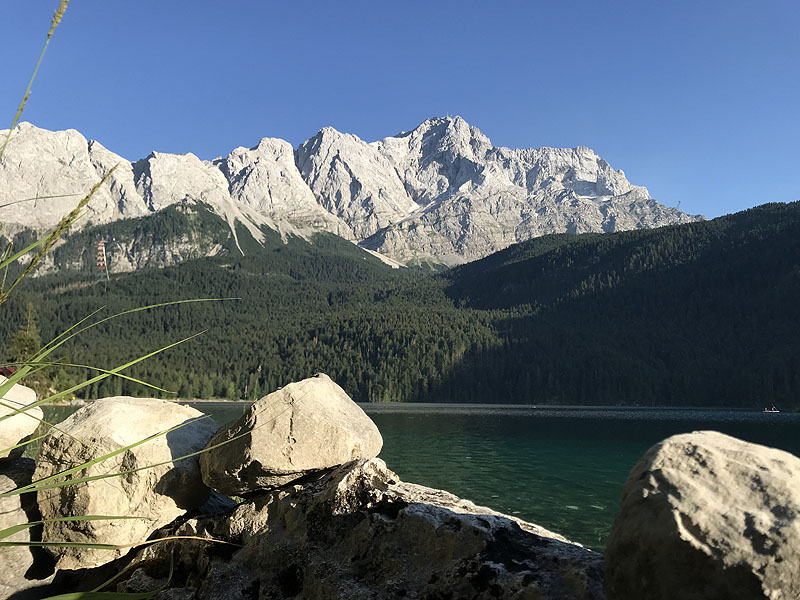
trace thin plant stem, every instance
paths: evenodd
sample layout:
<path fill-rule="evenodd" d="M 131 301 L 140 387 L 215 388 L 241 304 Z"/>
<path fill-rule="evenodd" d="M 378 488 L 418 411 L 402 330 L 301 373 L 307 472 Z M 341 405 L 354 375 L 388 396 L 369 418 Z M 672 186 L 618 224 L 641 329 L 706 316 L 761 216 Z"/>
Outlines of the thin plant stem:
<path fill-rule="evenodd" d="M 47 34 L 46 39 L 22 99 L 19 105 L 13 121 L 0 150 L 0 158 L 2 158 L 14 128 L 19 121 L 24 110 L 30 95 L 33 83 L 43 60 L 46 51 L 55 30 L 58 26 L 66 10 L 69 0 L 60 0 L 60 3 L 52 19 L 50 28 Z"/>

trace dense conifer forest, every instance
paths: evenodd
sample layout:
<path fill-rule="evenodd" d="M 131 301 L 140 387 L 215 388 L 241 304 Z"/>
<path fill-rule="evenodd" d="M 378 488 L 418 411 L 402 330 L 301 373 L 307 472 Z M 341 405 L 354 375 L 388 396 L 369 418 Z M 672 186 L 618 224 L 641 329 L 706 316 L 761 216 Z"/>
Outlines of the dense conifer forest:
<path fill-rule="evenodd" d="M 132 368 L 129 374 L 188 398 L 252 399 L 319 371 L 327 372 L 357 401 L 398 401 L 616 405 L 725 406 L 757 409 L 774 404 L 784 409 L 800 408 L 800 202 L 787 205 L 767 205 L 707 222 L 612 234 L 552 235 L 519 244 L 475 262 L 438 274 L 412 269 L 392 269 L 343 240 L 327 234 L 316 235 L 311 242 L 269 234 L 265 244 L 245 243 L 245 257 L 228 254 L 192 260 L 175 266 L 98 278 L 88 260 L 83 270 L 38 277 L 26 282 L 6 305 L 0 331 L 5 361 L 17 359 L 32 342 L 23 335 L 33 327 L 39 340 L 49 339 L 101 306 L 102 316 L 148 304 L 194 298 L 238 298 L 178 305 L 132 313 L 85 332 L 61 354 L 63 361 L 109 368 L 200 331 L 204 334 Z M 112 377 L 86 391 L 88 398 L 115 395 L 167 395 Z M 52 367 L 47 374 L 56 388 L 89 374 L 89 370 Z M 167 233 L 139 231 L 138 236 L 177 235 L 185 224 L 178 213 L 166 213 L 167 222 L 152 222 Z"/>

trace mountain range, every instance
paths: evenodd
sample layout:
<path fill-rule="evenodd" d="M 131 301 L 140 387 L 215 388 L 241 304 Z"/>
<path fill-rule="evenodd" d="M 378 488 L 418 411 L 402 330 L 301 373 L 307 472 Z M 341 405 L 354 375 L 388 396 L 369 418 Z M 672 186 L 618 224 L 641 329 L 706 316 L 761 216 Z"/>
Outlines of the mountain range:
<path fill-rule="evenodd" d="M 316 231 L 332 233 L 395 262 L 454 265 L 478 259 L 521 241 L 552 233 L 610 232 L 657 227 L 704 220 L 655 202 L 644 187 L 635 186 L 587 147 L 515 149 L 493 146 L 487 137 L 459 117 L 430 118 L 411 131 L 370 143 L 327 126 L 295 149 L 287 141 L 265 137 L 253 148 L 238 147 L 228 155 L 208 162 L 194 155 L 155 152 L 133 163 L 73 130 L 52 132 L 24 122 L 16 126 L 0 165 L 0 234 L 9 237 L 26 230 L 41 231 L 54 226 L 100 178 L 116 166 L 107 183 L 92 199 L 80 228 L 105 227 L 135 218 L 138 225 L 121 228 L 130 232 L 147 228 L 144 221 L 170 208 L 185 215 L 203 213 L 202 222 L 218 221 L 201 232 L 190 230 L 176 231 L 172 239 L 152 239 L 150 247 L 117 233 L 107 243 L 111 270 L 126 271 L 145 266 L 163 266 L 186 259 L 226 252 L 245 254 L 245 243 L 263 243 L 269 230 L 309 239 Z"/>

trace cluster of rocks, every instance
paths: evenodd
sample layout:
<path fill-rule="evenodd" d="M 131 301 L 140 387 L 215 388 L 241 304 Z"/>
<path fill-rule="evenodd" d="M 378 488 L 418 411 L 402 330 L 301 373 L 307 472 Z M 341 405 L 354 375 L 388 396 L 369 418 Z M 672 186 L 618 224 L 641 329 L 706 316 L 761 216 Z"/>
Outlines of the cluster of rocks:
<path fill-rule="evenodd" d="M 377 456 L 383 443 L 376 426 L 338 385 L 322 374 L 279 389 L 250 406 L 240 419 L 219 428 L 197 410 L 161 400 L 120 397 L 99 400 L 77 411 L 44 438 L 37 459 L 0 458 L 0 494 L 52 476 L 52 482 L 74 482 L 26 494 L 0 497 L 0 528 L 43 520 L 45 525 L 18 532 L 9 539 L 110 544 L 109 549 L 70 547 L 0 547 L 0 597 L 38 598 L 75 590 L 89 590 L 120 574 L 107 589 L 173 599 L 280 598 L 512 598 L 516 599 L 685 598 L 800 598 L 800 579 L 796 570 L 800 549 L 800 460 L 787 453 L 750 444 L 710 431 L 671 437 L 649 451 L 630 474 L 605 558 L 540 527 L 484 508 L 442 491 L 400 481 Z M 83 521 L 67 520 L 78 515 L 124 516 L 130 518 Z"/>

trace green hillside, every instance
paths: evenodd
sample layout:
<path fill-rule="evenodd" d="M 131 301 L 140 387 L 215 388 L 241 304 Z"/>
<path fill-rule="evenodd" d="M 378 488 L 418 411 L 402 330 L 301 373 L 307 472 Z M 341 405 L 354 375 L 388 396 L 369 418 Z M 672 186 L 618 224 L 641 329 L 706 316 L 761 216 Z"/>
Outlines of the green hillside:
<path fill-rule="evenodd" d="M 768 205 L 708 222 L 616 234 L 549 236 L 527 242 L 439 275 L 410 269 L 393 270 L 336 236 L 316 235 L 311 242 L 295 237 L 285 243 L 271 231 L 262 247 L 242 228 L 236 232 L 247 257 L 238 256 L 229 243 L 220 255 L 99 280 L 88 263 L 84 269 L 30 280 L 4 308 L 0 341 L 21 326 L 28 301 L 35 306 L 43 340 L 102 305 L 106 314 L 146 304 L 186 298 L 235 297 L 240 299 L 169 307 L 136 313 L 89 331 L 67 349 L 71 361 L 109 367 L 201 330 L 205 334 L 133 369 L 131 374 L 189 397 L 252 398 L 320 370 L 328 373 L 357 400 L 726 406 L 791 408 L 800 405 L 800 316 L 800 203 L 787 205 Z M 152 394 L 136 384 L 110 379 L 89 395 Z M 193 225 L 172 214 L 172 236 L 186 236 Z M 103 231 L 105 237 L 121 236 L 114 225 Z M 83 246 L 100 233 L 87 229 Z"/>
<path fill-rule="evenodd" d="M 606 235 L 550 236 L 515 246 L 450 272 L 448 294 L 464 307 L 508 312 L 493 324 L 508 343 L 489 356 L 480 357 L 481 368 L 496 385 L 504 381 L 508 394 L 559 400 L 569 398 L 582 404 L 633 403 L 640 404 L 761 406 L 766 404 L 797 405 L 800 388 L 800 314 L 800 202 L 787 205 L 767 205 L 707 222 Z"/>

